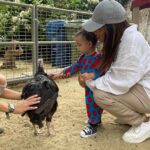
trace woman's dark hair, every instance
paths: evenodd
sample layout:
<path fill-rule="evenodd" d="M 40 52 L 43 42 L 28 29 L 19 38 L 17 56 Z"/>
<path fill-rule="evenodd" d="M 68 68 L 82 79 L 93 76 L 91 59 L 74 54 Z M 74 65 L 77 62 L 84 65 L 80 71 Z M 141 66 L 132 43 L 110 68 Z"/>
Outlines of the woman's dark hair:
<path fill-rule="evenodd" d="M 76 36 L 74 37 L 80 36 L 78 35 L 82 35 L 87 41 L 93 42 L 92 43 L 95 47 L 97 43 L 97 39 L 94 33 L 92 32 L 88 32 L 82 29 L 74 35 Z"/>
<path fill-rule="evenodd" d="M 128 22 L 127 21 L 123 21 L 125 22 L 114 24 L 107 24 L 103 27 L 106 28 L 106 34 L 105 39 L 103 45 L 102 51 L 103 55 L 103 59 L 101 64 L 101 68 L 103 75 L 107 70 L 115 60 L 117 56 L 118 51 L 118 47 L 121 40 L 121 38 L 126 28 L 130 26 Z"/>

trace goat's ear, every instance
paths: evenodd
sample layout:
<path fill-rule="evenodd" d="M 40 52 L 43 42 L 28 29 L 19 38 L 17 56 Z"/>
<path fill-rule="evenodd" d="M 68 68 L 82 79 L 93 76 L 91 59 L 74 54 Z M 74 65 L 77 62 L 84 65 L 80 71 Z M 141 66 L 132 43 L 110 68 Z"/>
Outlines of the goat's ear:
<path fill-rule="evenodd" d="M 44 81 L 44 83 L 43 83 L 46 88 L 49 89 L 50 89 L 50 86 L 48 81 Z"/>

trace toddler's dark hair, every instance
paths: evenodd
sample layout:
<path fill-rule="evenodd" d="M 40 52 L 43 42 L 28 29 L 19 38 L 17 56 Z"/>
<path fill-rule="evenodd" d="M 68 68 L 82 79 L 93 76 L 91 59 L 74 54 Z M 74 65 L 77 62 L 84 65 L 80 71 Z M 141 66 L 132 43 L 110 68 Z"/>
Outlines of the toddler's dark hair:
<path fill-rule="evenodd" d="M 75 37 L 80 36 L 78 35 L 82 35 L 87 41 L 93 42 L 91 43 L 95 46 L 97 43 L 97 39 L 94 33 L 92 32 L 88 32 L 85 30 L 81 29 L 80 31 L 75 34 Z"/>

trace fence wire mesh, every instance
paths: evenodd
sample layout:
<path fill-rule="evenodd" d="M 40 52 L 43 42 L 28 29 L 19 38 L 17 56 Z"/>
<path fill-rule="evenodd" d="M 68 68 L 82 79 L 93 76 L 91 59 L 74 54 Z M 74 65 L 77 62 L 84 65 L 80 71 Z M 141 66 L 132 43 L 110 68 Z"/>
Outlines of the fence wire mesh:
<path fill-rule="evenodd" d="M 80 28 L 84 20 L 88 19 L 91 15 L 90 13 L 67 10 L 56 8 L 42 6 L 38 6 L 23 4 L 17 4 L 13 2 L 4 2 L 0 1 L 0 20 L 1 18 L 0 27 L 0 72 L 4 74 L 9 82 L 20 81 L 26 79 L 31 78 L 35 72 L 37 65 L 37 58 L 44 58 L 44 67 L 47 72 L 56 72 L 61 69 L 75 62 L 80 54 L 76 49 L 74 41 L 74 35 Z"/>

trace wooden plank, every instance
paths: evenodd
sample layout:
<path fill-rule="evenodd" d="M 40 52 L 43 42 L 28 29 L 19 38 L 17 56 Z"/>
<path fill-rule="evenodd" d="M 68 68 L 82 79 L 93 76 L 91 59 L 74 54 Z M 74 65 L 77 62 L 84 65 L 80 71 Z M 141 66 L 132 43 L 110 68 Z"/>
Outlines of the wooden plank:
<path fill-rule="evenodd" d="M 132 14 L 132 19 L 133 23 L 137 24 L 138 25 L 139 25 L 140 15 L 140 11 L 139 7 L 135 7 L 134 9 L 133 7 Z"/>

